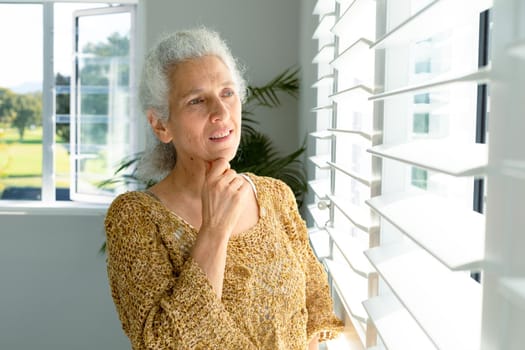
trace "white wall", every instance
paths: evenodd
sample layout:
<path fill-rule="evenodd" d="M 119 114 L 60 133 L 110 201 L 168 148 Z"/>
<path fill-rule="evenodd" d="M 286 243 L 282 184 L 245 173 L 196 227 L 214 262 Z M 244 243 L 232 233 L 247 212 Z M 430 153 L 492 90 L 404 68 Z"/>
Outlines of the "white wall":
<path fill-rule="evenodd" d="M 144 46 L 149 49 L 162 33 L 204 25 L 219 32 L 229 44 L 234 55 L 246 66 L 249 83 L 259 85 L 265 83 L 287 68 L 299 64 L 299 24 L 301 0 L 223 0 L 219 1 L 203 0 L 182 1 L 178 0 L 148 0 L 144 2 L 146 26 L 144 33 Z M 279 150 L 289 152 L 296 150 L 298 143 L 297 122 L 298 102 L 290 98 L 285 98 L 286 105 L 279 109 L 266 110 L 262 109 L 257 110 L 256 119 L 261 122 L 259 130 L 271 136 Z"/>
<path fill-rule="evenodd" d="M 103 240 L 103 215 L 89 216 L 24 215 L 0 215 L 0 349 L 19 350 L 35 349 L 46 350 L 57 350 L 130 349 L 129 342 L 123 334 L 110 294 L 106 272 L 105 257 L 97 254 Z"/>

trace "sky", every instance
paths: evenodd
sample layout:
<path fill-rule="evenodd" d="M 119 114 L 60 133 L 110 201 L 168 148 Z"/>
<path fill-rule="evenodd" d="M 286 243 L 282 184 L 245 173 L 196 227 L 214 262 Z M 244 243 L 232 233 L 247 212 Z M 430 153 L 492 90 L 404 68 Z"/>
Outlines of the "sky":
<path fill-rule="evenodd" d="M 42 47 L 42 14 L 41 5 L 14 5 L 0 4 L 0 46 L 1 50 L 0 59 L 0 86 L 7 87 L 12 87 L 26 82 L 42 80 L 42 61 L 41 57 Z"/>
<path fill-rule="evenodd" d="M 18 88 L 22 85 L 39 86 L 42 80 L 43 61 L 42 57 L 43 39 L 42 31 L 43 23 L 43 6 L 39 4 L 0 4 L 0 87 Z M 101 7 L 93 3 L 85 4 L 62 3 L 55 4 L 54 23 L 54 49 L 55 72 L 59 72 L 69 76 L 72 68 L 72 14 L 75 9 Z M 90 28 L 90 32 L 95 36 L 97 28 Z M 108 30 L 102 26 L 101 30 Z"/>

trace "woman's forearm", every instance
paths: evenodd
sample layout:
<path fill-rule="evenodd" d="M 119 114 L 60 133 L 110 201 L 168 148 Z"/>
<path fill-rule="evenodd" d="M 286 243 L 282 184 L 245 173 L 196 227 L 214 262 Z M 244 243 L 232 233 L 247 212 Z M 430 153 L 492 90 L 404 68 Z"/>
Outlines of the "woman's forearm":
<path fill-rule="evenodd" d="M 190 254 L 196 263 L 199 265 L 206 275 L 218 298 L 221 299 L 225 268 L 228 239 L 223 235 L 216 235 L 212 234 L 206 230 L 201 230 Z"/>

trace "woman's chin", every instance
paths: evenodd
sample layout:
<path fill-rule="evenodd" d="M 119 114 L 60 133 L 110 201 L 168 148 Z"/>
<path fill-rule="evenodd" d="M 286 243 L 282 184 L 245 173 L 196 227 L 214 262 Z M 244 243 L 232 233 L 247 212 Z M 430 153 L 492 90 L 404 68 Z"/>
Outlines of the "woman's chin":
<path fill-rule="evenodd" d="M 235 151 L 229 150 L 223 150 L 225 151 L 215 152 L 210 155 L 208 161 L 212 161 L 221 158 L 225 159 L 229 162 L 235 158 L 237 151 L 236 149 Z"/>
<path fill-rule="evenodd" d="M 223 157 L 229 162 L 231 162 L 235 157 L 236 153 L 232 153 L 234 154 L 229 154 Z"/>

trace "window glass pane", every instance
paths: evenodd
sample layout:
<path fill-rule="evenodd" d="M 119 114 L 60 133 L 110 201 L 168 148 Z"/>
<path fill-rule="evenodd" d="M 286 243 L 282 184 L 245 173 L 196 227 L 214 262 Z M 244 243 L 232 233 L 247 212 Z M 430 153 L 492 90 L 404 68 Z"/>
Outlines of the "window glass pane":
<path fill-rule="evenodd" d="M 54 6 L 54 62 L 55 90 L 55 128 L 56 132 L 55 139 L 56 144 L 55 149 L 55 176 L 56 200 L 65 200 L 69 199 L 70 176 L 70 82 L 73 63 L 71 58 L 73 53 L 73 12 L 80 9 L 91 8 L 95 6 L 102 6 L 92 3 L 56 3 Z"/>
<path fill-rule="evenodd" d="M 464 83 L 429 91 L 419 92 L 406 99 L 406 103 L 410 104 L 409 111 L 410 118 L 407 122 L 409 131 L 407 141 L 423 139 L 432 139 L 463 143 L 473 143 L 475 139 L 476 121 L 476 105 L 471 101 L 476 101 L 477 91 L 477 83 Z M 410 45 L 409 56 L 408 84 L 423 84 L 434 79 L 443 79 L 452 75 L 460 75 L 477 70 L 477 37 L 478 19 L 466 22 L 461 28 L 434 34 L 431 38 L 416 42 Z M 445 197 L 461 204 L 468 208 L 472 207 L 472 178 L 457 178 L 417 168 L 411 166 L 409 174 L 411 185 Z"/>
<path fill-rule="evenodd" d="M 412 185 L 418 187 L 422 189 L 427 189 L 427 187 L 428 171 L 420 168 L 414 167 L 412 167 L 411 172 L 411 181 Z"/>
<path fill-rule="evenodd" d="M 427 134 L 429 131 L 429 113 L 415 113 L 413 116 L 413 131 L 414 133 L 423 134 Z"/>
<path fill-rule="evenodd" d="M 76 166 L 75 183 L 77 194 L 105 194 L 112 195 L 117 189 L 107 187 L 103 190 L 97 187 L 101 182 L 112 177 L 119 163 L 129 153 L 130 145 L 129 124 L 131 120 L 129 107 L 130 61 L 129 51 L 130 45 L 131 13 L 126 12 L 108 14 L 84 16 L 78 18 L 77 37 L 77 63 L 76 130 Z"/>
<path fill-rule="evenodd" d="M 18 199 L 37 200 L 41 198 L 42 176 L 42 48 L 43 9 L 42 5 L 34 4 L 0 4 L 0 46 L 2 50 L 0 57 L 0 199 Z"/>

